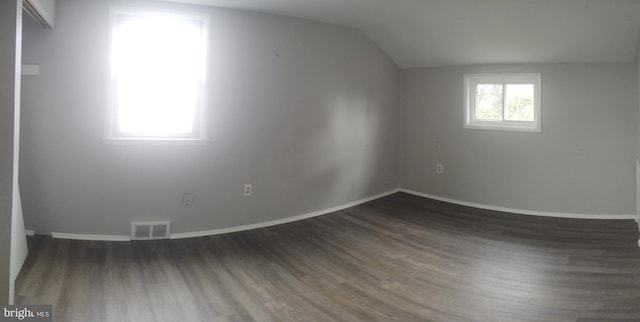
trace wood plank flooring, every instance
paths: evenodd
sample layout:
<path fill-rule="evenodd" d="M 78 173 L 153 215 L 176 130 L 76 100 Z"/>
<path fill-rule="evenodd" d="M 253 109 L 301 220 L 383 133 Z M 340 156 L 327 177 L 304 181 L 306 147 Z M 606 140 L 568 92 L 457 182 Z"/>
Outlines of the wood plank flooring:
<path fill-rule="evenodd" d="M 640 321 L 640 255 L 637 226 L 633 221 L 579 220 L 522 216 L 468 208 L 399 193 L 363 205 L 313 219 L 257 230 L 194 239 L 124 242 L 71 241 L 39 236 L 30 239 L 30 253 L 16 284 L 16 302 L 24 304 L 53 304 L 55 321 Z"/>

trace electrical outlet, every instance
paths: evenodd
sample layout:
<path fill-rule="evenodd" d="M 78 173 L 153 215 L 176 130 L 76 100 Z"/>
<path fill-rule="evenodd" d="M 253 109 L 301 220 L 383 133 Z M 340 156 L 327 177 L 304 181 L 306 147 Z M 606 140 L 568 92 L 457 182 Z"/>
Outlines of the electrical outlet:
<path fill-rule="evenodd" d="M 192 194 L 188 193 L 185 193 L 183 197 L 183 206 L 191 206 L 193 199 L 193 198 Z"/>
<path fill-rule="evenodd" d="M 250 184 L 246 184 L 244 187 L 244 196 L 251 196 L 252 192 L 252 185 Z"/>
<path fill-rule="evenodd" d="M 439 162 L 436 166 L 436 173 L 439 174 L 443 174 L 444 172 L 444 165 L 440 163 Z"/>

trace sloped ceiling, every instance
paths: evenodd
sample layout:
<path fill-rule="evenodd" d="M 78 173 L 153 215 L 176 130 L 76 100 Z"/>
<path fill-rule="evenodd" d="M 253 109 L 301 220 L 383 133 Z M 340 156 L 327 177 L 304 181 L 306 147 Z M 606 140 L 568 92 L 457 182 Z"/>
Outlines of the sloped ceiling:
<path fill-rule="evenodd" d="M 338 24 L 360 29 L 379 45 L 401 67 L 428 67 L 452 65 L 507 63 L 623 63 L 636 62 L 640 28 L 640 0 L 172 0 L 180 2 L 276 14 Z"/>

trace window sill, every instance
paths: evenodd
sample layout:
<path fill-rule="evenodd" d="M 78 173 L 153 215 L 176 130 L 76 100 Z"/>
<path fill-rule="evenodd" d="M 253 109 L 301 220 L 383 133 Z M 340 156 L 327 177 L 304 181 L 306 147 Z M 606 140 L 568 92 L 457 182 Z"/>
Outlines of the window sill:
<path fill-rule="evenodd" d="M 505 131 L 520 132 L 527 132 L 540 133 L 542 132 L 541 127 L 537 126 L 538 127 L 527 127 L 512 125 L 489 125 L 481 124 L 483 125 L 477 124 L 465 124 L 464 128 L 470 129 L 491 130 Z"/>
<path fill-rule="evenodd" d="M 130 138 L 105 138 L 104 140 L 106 144 L 127 145 L 208 145 L 209 139 L 191 138 Z"/>

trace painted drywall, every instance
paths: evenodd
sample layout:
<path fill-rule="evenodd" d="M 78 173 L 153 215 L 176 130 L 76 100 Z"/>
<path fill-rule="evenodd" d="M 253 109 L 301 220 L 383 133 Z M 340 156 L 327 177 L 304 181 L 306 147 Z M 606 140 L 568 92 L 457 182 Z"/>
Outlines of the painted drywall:
<path fill-rule="evenodd" d="M 58 0 L 55 30 L 43 30 L 34 21 L 24 21 L 23 64 L 40 64 L 40 75 L 23 78 L 23 101 L 20 181 L 26 227 L 40 233 L 59 232 L 68 233 L 129 235 L 130 221 L 171 220 L 174 233 L 233 227 L 280 219 L 341 205 L 397 187 L 397 66 L 371 41 L 359 31 L 339 26 L 270 15 L 184 5 L 148 2 L 158 7 L 210 12 L 211 18 L 208 121 L 210 144 L 182 146 L 104 144 L 104 133 L 107 93 L 109 6 L 133 5 L 131 1 L 102 1 Z M 193 194 L 193 206 L 183 208 L 181 201 L 185 191 Z M 253 196 L 243 197 L 243 185 L 253 184 Z"/>
<path fill-rule="evenodd" d="M 20 36 L 21 1 L 17 0 L 0 1 L 0 132 L 0 304 L 13 303 L 13 294 L 11 276 L 11 262 L 13 203 L 14 199 L 13 193 L 14 189 L 14 114 L 19 108 L 19 96 L 20 90 L 19 67 L 20 59 L 19 54 Z"/>
<path fill-rule="evenodd" d="M 636 144 L 636 191 L 635 189 L 636 195 L 636 221 L 640 231 L 640 133 L 635 136 Z M 636 103 L 637 108 L 636 113 L 636 128 L 640 131 L 640 42 L 639 40 L 636 61 Z M 640 238 L 638 244 L 640 247 Z"/>
<path fill-rule="evenodd" d="M 19 151 L 20 143 L 21 79 L 22 30 L 23 12 L 21 9 L 21 2 L 18 1 L 19 4 L 16 13 L 17 18 L 16 29 L 15 63 L 16 69 L 15 76 L 14 115 L 13 156 L 12 201 L 11 240 L 10 273 L 9 302 L 13 305 L 15 285 L 15 281 L 25 261 L 28 254 L 28 249 L 21 202 L 19 183 Z"/>
<path fill-rule="evenodd" d="M 15 283 L 16 280 L 28 255 L 28 248 L 21 202 L 19 185 L 17 184 L 18 178 L 17 176 L 18 172 L 14 170 L 14 188 L 13 199 L 12 220 L 11 260 L 10 269 L 10 299 L 14 299 Z M 18 138 L 19 134 L 14 137 Z"/>
<path fill-rule="evenodd" d="M 618 215 L 632 215 L 635 211 L 635 153 L 631 147 L 635 145 L 638 136 L 635 64 L 553 64 L 542 65 L 453 67 L 426 69 L 410 69 L 401 71 L 400 96 L 400 187 L 427 194 L 486 205 L 533 211 L 575 214 Z M 495 72 L 542 73 L 542 133 L 530 133 L 467 129 L 463 128 L 463 74 L 468 73 L 490 73 Z M 436 175 L 436 163 L 444 163 L 445 174 Z"/>

